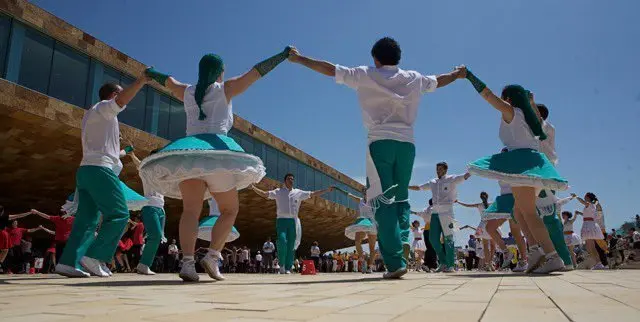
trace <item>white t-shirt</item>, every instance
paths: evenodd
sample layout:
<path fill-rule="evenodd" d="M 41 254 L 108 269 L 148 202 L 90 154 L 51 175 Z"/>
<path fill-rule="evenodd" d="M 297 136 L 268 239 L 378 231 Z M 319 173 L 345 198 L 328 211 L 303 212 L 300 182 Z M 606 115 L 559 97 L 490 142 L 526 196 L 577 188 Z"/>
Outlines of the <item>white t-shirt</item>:
<path fill-rule="evenodd" d="M 262 261 L 262 256 L 261 254 L 257 254 L 255 259 L 257 260 L 255 261 Z"/>
<path fill-rule="evenodd" d="M 433 179 L 426 183 L 420 186 L 420 190 L 432 190 L 432 199 L 434 206 L 438 206 L 451 205 L 457 200 L 457 185 L 465 181 L 465 174 L 458 175 L 447 175 L 442 178 L 437 178 Z"/>
<path fill-rule="evenodd" d="M 81 136 L 82 140 L 83 157 L 80 165 L 99 166 L 106 167 L 111 169 L 118 174 L 122 168 L 122 164 L 120 160 L 120 141 L 119 126 L 117 116 L 126 106 L 120 107 L 113 99 L 98 102 L 86 111 L 82 121 L 82 132 Z"/>
<path fill-rule="evenodd" d="M 170 244 L 168 247 L 168 254 L 173 255 L 177 254 L 179 253 L 179 249 L 178 249 L 177 245 L 174 244 Z"/>
<path fill-rule="evenodd" d="M 543 141 L 540 141 L 540 151 L 545 154 L 550 161 L 555 165 L 558 161 L 558 157 L 555 150 L 555 127 L 551 123 L 547 121 L 543 121 L 542 128 L 546 135 L 547 135 L 547 139 Z"/>
<path fill-rule="evenodd" d="M 275 249 L 275 247 L 273 243 L 271 242 L 265 242 L 263 246 L 263 252 L 266 253 L 272 253 Z"/>
<path fill-rule="evenodd" d="M 317 246 L 312 246 L 311 249 L 311 257 L 319 257 L 320 255 L 320 248 Z"/>
<path fill-rule="evenodd" d="M 407 71 L 394 66 L 384 66 L 380 68 L 363 66 L 352 68 L 336 65 L 335 79 L 337 83 L 346 85 L 356 90 L 362 111 L 364 124 L 368 132 L 369 142 L 387 139 L 414 143 L 414 123 L 417 117 L 418 107 L 422 94 L 435 91 L 437 87 L 437 80 L 435 76 L 424 76 L 415 71 Z"/>
<path fill-rule="evenodd" d="M 632 236 L 633 242 L 640 242 L 640 232 L 636 231 L 635 231 Z"/>
<path fill-rule="evenodd" d="M 206 91 L 202 104 L 203 111 L 206 116 L 205 120 L 199 120 L 199 115 L 200 111 L 195 99 L 195 86 L 189 85 L 184 92 L 184 106 L 187 120 L 186 129 L 186 135 L 192 135 L 205 133 L 220 134 L 227 134 L 233 125 L 233 120 L 232 103 L 227 101 L 224 91 L 224 83 L 216 83 L 210 85 Z"/>
<path fill-rule="evenodd" d="M 511 123 L 507 123 L 500 117 L 500 123 L 499 136 L 504 146 L 506 146 L 509 151 L 526 148 L 537 150 L 540 148 L 538 138 L 533 135 L 533 133 L 526 122 L 523 111 L 518 108 L 514 108 L 514 115 Z"/>
<path fill-rule="evenodd" d="M 289 190 L 285 187 L 272 190 L 268 192 L 268 199 L 275 200 L 277 205 L 277 218 L 297 218 L 299 210 L 302 201 L 309 199 L 311 196 L 311 192 L 296 189 Z"/>
<path fill-rule="evenodd" d="M 249 251 L 245 249 L 243 249 L 240 255 L 240 260 L 242 261 L 249 260 Z"/>

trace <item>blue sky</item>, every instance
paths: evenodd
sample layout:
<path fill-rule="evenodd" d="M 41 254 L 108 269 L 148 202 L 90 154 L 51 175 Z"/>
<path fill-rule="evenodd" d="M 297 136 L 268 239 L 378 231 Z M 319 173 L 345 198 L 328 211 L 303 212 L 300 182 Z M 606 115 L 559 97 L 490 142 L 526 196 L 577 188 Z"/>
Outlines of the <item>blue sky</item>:
<path fill-rule="evenodd" d="M 520 83 L 536 93 L 536 99 L 550 107 L 550 121 L 556 126 L 557 148 L 560 157 L 559 172 L 570 181 L 572 191 L 580 195 L 590 190 L 598 195 L 603 205 L 608 226 L 617 226 L 639 212 L 634 199 L 640 197 L 640 143 L 640 94 L 638 58 L 640 54 L 640 24 L 636 21 L 640 6 L 638 1 L 552 0 L 526 1 L 501 0 L 497 1 L 288 1 L 152 1 L 116 0 L 105 2 L 70 0 L 62 1 L 42 0 L 33 2 L 129 55 L 187 82 L 196 82 L 198 61 L 203 53 L 216 52 L 225 58 L 227 77 L 242 73 L 259 61 L 293 44 L 304 54 L 349 66 L 371 64 L 370 47 L 381 36 L 392 36 L 400 42 L 403 52 L 401 67 L 431 74 L 449 72 L 456 64 L 465 64 L 495 91 L 509 83 Z M 355 93 L 329 78 L 285 62 L 234 102 L 234 112 L 352 177 L 363 179 L 366 138 Z M 481 99 L 466 80 L 461 80 L 424 97 L 416 124 L 417 157 L 412 183 L 421 184 L 435 175 L 434 164 L 446 159 L 452 173 L 464 172 L 467 162 L 498 151 L 501 146 L 498 136 L 499 114 Z M 488 191 L 492 200 L 498 192 L 498 184 L 475 176 L 459 188 L 459 200 L 476 203 L 481 190 Z M 478 211 L 457 208 L 457 219 L 464 224 L 477 225 Z M 412 208 L 418 210 L 425 207 L 428 196 L 423 193 L 411 193 Z M 572 203 L 566 209 L 578 209 L 578 203 Z"/>

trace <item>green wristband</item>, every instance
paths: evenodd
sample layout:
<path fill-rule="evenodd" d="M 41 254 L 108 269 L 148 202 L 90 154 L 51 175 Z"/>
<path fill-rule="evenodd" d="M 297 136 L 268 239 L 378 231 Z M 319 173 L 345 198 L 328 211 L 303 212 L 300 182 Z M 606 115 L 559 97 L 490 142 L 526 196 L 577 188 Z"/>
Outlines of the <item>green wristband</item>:
<path fill-rule="evenodd" d="M 130 152 L 134 151 L 134 150 L 133 146 L 126 146 L 124 149 L 124 150 L 126 153 L 130 153 Z"/>
<path fill-rule="evenodd" d="M 291 47 L 287 46 L 284 51 L 269 58 L 255 65 L 254 68 L 258 71 L 261 76 L 264 76 L 271 71 L 278 65 L 288 58 Z"/>
<path fill-rule="evenodd" d="M 467 70 L 466 78 L 469 80 L 478 93 L 480 93 L 486 88 L 486 84 L 484 83 L 479 79 L 469 70 Z"/>
<path fill-rule="evenodd" d="M 145 69 L 145 74 L 149 77 L 153 79 L 160 84 L 164 86 L 167 79 L 168 79 L 169 75 L 165 74 L 162 73 L 156 70 L 152 67 Z"/>

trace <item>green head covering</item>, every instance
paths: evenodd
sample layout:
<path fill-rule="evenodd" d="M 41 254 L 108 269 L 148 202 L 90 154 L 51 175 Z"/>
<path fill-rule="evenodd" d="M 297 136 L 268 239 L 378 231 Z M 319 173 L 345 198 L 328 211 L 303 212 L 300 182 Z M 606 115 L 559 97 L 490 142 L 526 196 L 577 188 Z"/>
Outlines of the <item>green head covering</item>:
<path fill-rule="evenodd" d="M 522 86 L 513 84 L 515 85 L 509 85 L 504 88 L 502 94 L 502 98 L 511 98 L 511 105 L 522 110 L 527 124 L 532 131 L 534 136 L 538 136 L 540 140 L 545 140 L 547 137 L 542 128 L 542 125 L 529 101 L 528 92 Z"/>
<path fill-rule="evenodd" d="M 224 64 L 222 58 L 215 54 L 206 54 L 201 59 L 199 63 L 199 73 L 195 91 L 195 100 L 199 108 L 199 120 L 204 120 L 206 117 L 202 109 L 202 104 L 205 94 L 207 88 L 217 80 L 224 70 Z"/>

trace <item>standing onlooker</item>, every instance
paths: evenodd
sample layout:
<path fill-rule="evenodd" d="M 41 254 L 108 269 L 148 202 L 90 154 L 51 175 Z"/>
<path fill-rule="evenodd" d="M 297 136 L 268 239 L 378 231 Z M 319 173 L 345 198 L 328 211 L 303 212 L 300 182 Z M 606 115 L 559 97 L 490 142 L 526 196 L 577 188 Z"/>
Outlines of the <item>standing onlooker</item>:
<path fill-rule="evenodd" d="M 259 273 L 263 273 L 263 268 L 262 263 L 263 257 L 260 252 L 259 250 L 255 258 L 257 271 Z"/>
<path fill-rule="evenodd" d="M 311 248 L 310 252 L 311 256 L 310 256 L 314 263 L 315 268 L 318 272 L 320 267 L 319 268 L 320 263 L 319 258 L 320 260 L 321 249 L 320 251 L 319 245 L 317 241 L 314 241 Z"/>
<path fill-rule="evenodd" d="M 240 261 L 242 265 L 242 272 L 244 273 L 248 273 L 250 257 L 250 251 L 247 246 L 244 246 L 241 252 L 240 257 Z"/>
<path fill-rule="evenodd" d="M 467 264 L 466 262 L 467 270 L 471 270 L 478 267 L 478 258 L 476 253 L 477 241 L 474 235 L 470 235 L 468 243 L 469 251 L 468 250 L 469 255 L 467 258 Z"/>
<path fill-rule="evenodd" d="M 275 246 L 272 242 L 270 237 L 268 237 L 266 242 L 264 243 L 262 251 L 263 251 L 264 257 L 263 259 L 268 270 L 268 272 L 271 272 L 273 268 L 273 255 L 275 251 Z"/>
<path fill-rule="evenodd" d="M 35 209 L 31 209 L 31 213 L 39 216 L 47 220 L 51 221 L 54 225 L 55 229 L 54 228 L 55 233 L 56 263 L 58 262 L 70 235 L 75 216 L 54 216 L 48 215 L 39 211 Z"/>
<path fill-rule="evenodd" d="M 176 243 L 176 240 L 174 239 L 173 238 L 171 243 L 168 247 L 168 260 L 169 272 L 172 273 L 176 272 L 176 268 L 179 258 L 179 249 Z"/>
<path fill-rule="evenodd" d="M 141 221 L 139 216 L 135 216 L 133 221 L 129 221 L 132 226 L 131 230 L 132 232 L 132 246 L 130 250 L 131 261 L 130 263 L 131 267 L 137 268 L 138 264 L 139 263 L 143 245 L 144 245 L 144 225 Z"/>

